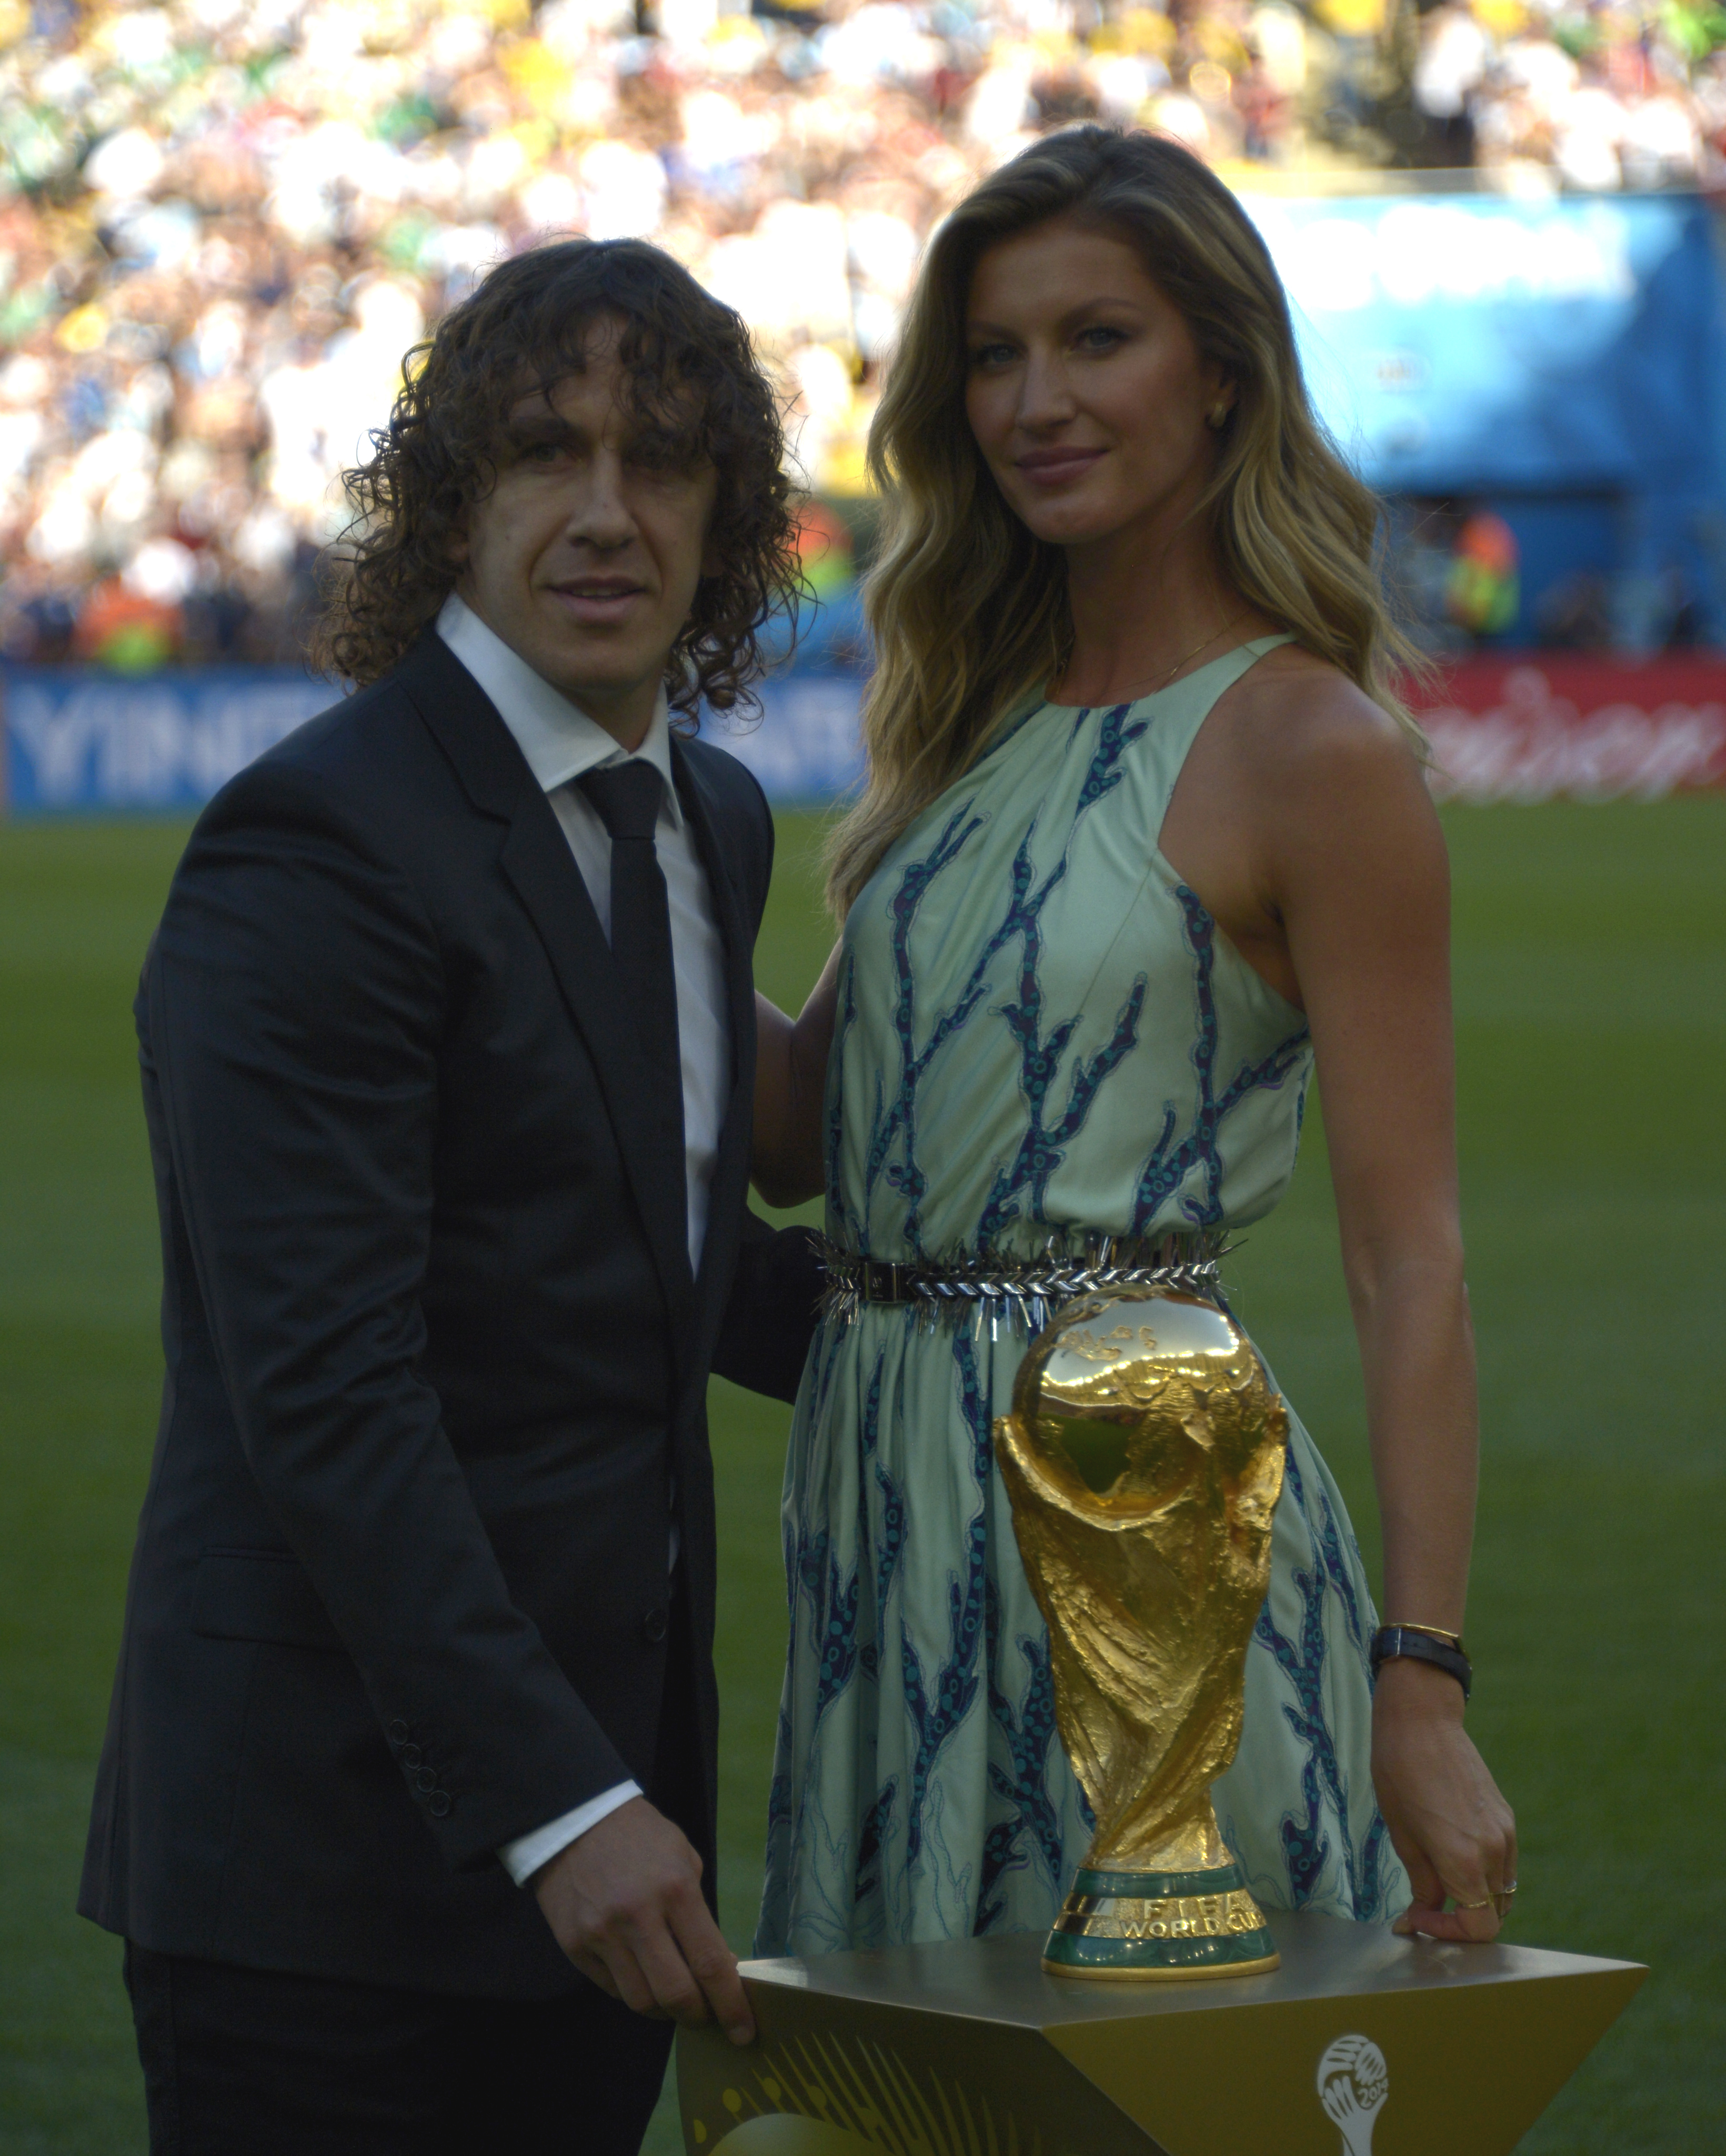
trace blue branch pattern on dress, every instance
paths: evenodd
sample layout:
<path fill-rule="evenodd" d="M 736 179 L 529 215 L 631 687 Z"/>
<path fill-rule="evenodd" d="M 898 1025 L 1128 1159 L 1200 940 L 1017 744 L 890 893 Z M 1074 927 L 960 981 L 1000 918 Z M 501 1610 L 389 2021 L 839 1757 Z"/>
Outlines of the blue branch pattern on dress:
<path fill-rule="evenodd" d="M 1071 711 L 1042 706 L 1015 724 L 887 855 L 847 921 L 823 1130 L 829 1237 L 845 1249 L 903 1265 L 943 1266 L 1083 1240 L 1206 1229 L 1230 1234 L 1274 1205 L 1292 1172 L 1313 1050 L 1303 1019 L 1250 969 L 1155 845 L 1185 752 L 1215 696 L 1268 646 L 1257 644 L 1139 704 Z M 1025 1345 L 1012 1328 L 923 1327 L 916 1306 L 867 1303 L 818 1330 L 793 1423 L 783 1510 L 791 1635 L 769 1812 L 768 1873 L 756 1950 L 804 1953 L 1047 1927 L 1094 1825 L 1058 1738 L 1047 1635 L 1020 1563 L 991 1442 Z M 1402 1905 L 1408 1888 L 1374 1803 L 1369 1768 L 1370 1598 L 1339 1495 L 1292 1413 L 1288 1478 L 1274 1524 L 1272 1588 L 1249 1653 L 1241 1755 L 1217 1786 L 1219 1815 L 1262 1902 L 1377 1918 Z"/>
<path fill-rule="evenodd" d="M 1219 1029 L 1212 983 L 1216 949 L 1216 925 L 1200 899 L 1183 883 L 1174 892 L 1181 911 L 1186 944 L 1195 960 L 1195 994 L 1197 1033 L 1191 1055 L 1198 1084 L 1198 1097 L 1190 1133 L 1179 1146 L 1170 1146 L 1178 1114 L 1173 1102 L 1165 1104 L 1160 1139 L 1139 1175 L 1131 1216 L 1133 1233 L 1143 1234 L 1196 1168 L 1203 1177 L 1203 1198 L 1182 1198 L 1181 1211 L 1196 1226 L 1214 1225 L 1222 1219 L 1222 1164 L 1218 1140 L 1223 1121 L 1257 1087 L 1278 1088 L 1303 1061 L 1311 1036 L 1303 1024 L 1262 1058 L 1242 1065 L 1219 1099 L 1213 1085 Z"/>
<path fill-rule="evenodd" d="M 905 1708 L 914 1735 L 908 1797 L 907 1860 L 914 1866 L 922 1851 L 929 1776 L 942 1746 L 969 1714 L 978 1690 L 977 1657 L 983 1631 L 986 1599 L 986 1496 L 993 1474 L 992 1435 L 977 1376 L 975 1342 L 956 1332 L 951 1340 L 959 1372 L 961 1411 L 971 1442 L 970 1467 L 977 1486 L 978 1508 L 965 1537 L 963 1572 L 948 1581 L 950 1658 L 940 1666 L 932 1692 L 926 1686 L 920 1658 L 909 1631 L 900 1630 L 901 1656 Z"/>
<path fill-rule="evenodd" d="M 902 1235 L 914 1250 L 921 1250 L 917 1210 L 927 1184 L 915 1156 L 916 1096 L 922 1077 L 950 1038 L 965 1023 L 986 990 L 981 962 L 964 993 L 939 1021 L 920 1055 L 914 1049 L 915 990 L 909 956 L 909 936 L 923 898 L 938 875 L 957 859 L 967 839 L 982 826 L 983 819 L 968 817 L 963 808 L 949 820 L 929 857 L 908 867 L 892 903 L 894 964 L 899 993 L 893 1019 L 900 1052 L 900 1080 L 892 1109 L 882 1118 L 878 1103 L 864 1181 L 863 1232 L 868 1231 L 870 1202 L 881 1174 L 905 1202 Z M 903 1162 L 898 1168 L 886 1166 L 895 1137 L 902 1141 Z"/>
<path fill-rule="evenodd" d="M 1363 1643 L 1354 1589 L 1339 1566 L 1340 1545 L 1330 1504 L 1321 1491 L 1323 1523 L 1314 1541 L 1320 1561 L 1310 1573 L 1296 1568 L 1292 1579 L 1301 1604 L 1299 1648 L 1277 1628 L 1268 1599 L 1255 1628 L 1255 1641 L 1269 1650 L 1297 1696 L 1282 1709 L 1288 1725 L 1308 1753 L 1301 1771 L 1302 1811 L 1287 1811 L 1278 1825 L 1297 1909 L 1310 1902 L 1331 1852 L 1321 1823 L 1327 1816 L 1334 1821 L 1356 1916 L 1365 1921 L 1378 1917 L 1382 1900 L 1381 1863 L 1388 1832 L 1374 1799 L 1358 1859 L 1351 1837 L 1350 1793 L 1327 1721 L 1323 1695 L 1328 1644 L 1323 1610 L 1327 1589 L 1337 1590 L 1345 1603 L 1347 1628 L 1358 1649 Z M 1285 1497 L 1312 1521 L 1298 1462 L 1291 1445 L 1285 1462 Z M 1331 1553 L 1339 1560 L 1333 1571 Z"/>
<path fill-rule="evenodd" d="M 797 1520 L 789 1505 L 784 1510 L 781 1537 L 789 1617 L 786 1678 L 777 1725 L 774 1774 L 769 1789 L 767 1875 L 772 1876 L 776 1839 L 791 1833 L 794 1818 L 792 1779 L 786 1767 L 792 1743 L 792 1721 L 787 1707 L 798 1642 L 797 1606 L 807 1570 Z M 821 1412 L 831 1387 L 839 1359 L 838 1342 L 830 1340 L 817 1370 L 812 1392 L 817 1414 Z"/>
<path fill-rule="evenodd" d="M 1061 1822 L 1047 1787 L 1049 1751 L 1058 1735 L 1051 1659 L 1047 1640 L 1021 1635 L 1016 1643 L 1029 1672 L 1022 1707 L 1017 1711 L 995 1676 L 1001 1668 L 1000 1594 L 991 1582 L 987 1588 L 986 1627 L 990 1711 L 1006 1742 L 1011 1772 L 991 1760 L 987 1772 L 993 1793 L 1012 1808 L 1009 1815 L 996 1821 L 985 1835 L 975 1933 L 981 1935 L 999 1922 L 1006 1912 L 1006 1898 L 997 1892 L 1004 1875 L 1040 1860 L 1057 1894 L 1064 1890 Z M 1095 1826 L 1088 1804 L 1079 1793 L 1088 1825 Z"/>
<path fill-rule="evenodd" d="M 899 1080 L 893 1102 L 883 1112 L 878 1091 L 863 1177 L 862 1219 L 849 1222 L 837 1170 L 843 1096 L 836 1086 L 830 1111 L 829 1202 L 835 1220 L 856 1228 L 858 1248 L 869 1250 L 873 1194 L 883 1178 L 905 1204 L 899 1233 L 914 1252 L 924 1255 L 919 1208 L 929 1185 L 916 1156 L 917 1094 L 939 1054 L 970 1020 L 990 990 L 987 972 L 1009 943 L 1021 942 L 1020 1001 L 999 1010 L 1021 1052 L 1022 1086 L 1033 1112 L 1017 1161 L 998 1175 L 972 1240 L 975 1248 L 986 1249 L 1006 1221 L 1017 1217 L 1018 1209 L 1005 1202 L 1028 1183 L 1038 1204 L 1063 1149 L 1081 1129 L 1098 1087 L 1134 1045 L 1145 983 L 1139 982 L 1120 1012 L 1111 1043 L 1073 1075 L 1068 1106 L 1054 1132 L 1042 1130 L 1042 1103 L 1081 1014 L 1058 1025 L 1047 1042 L 1041 1038 L 1041 915 L 1066 876 L 1072 840 L 1081 817 L 1119 784 L 1121 757 L 1147 732 L 1148 721 L 1127 725 L 1128 705 L 1105 712 L 1078 795 L 1068 841 L 1051 871 L 1034 889 L 1032 850 L 1037 824 L 1033 817 L 1015 855 L 1007 907 L 954 1001 L 937 1019 L 922 1050 L 915 1047 L 916 986 L 909 949 L 913 928 L 931 887 L 987 821 L 969 800 L 951 813 L 927 855 L 906 865 L 889 904 L 895 998 L 892 1019 L 899 1051 Z M 1079 712 L 1073 732 L 1091 716 L 1088 710 Z M 889 1165 L 896 1141 L 901 1158 Z"/>
<path fill-rule="evenodd" d="M 893 1477 L 876 1458 L 883 1362 L 878 1357 L 865 1401 L 859 1433 L 860 1448 L 880 1499 L 879 1524 L 876 1535 L 874 1635 L 863 1650 L 868 1675 L 879 1681 L 879 1643 L 887 1637 L 889 1600 L 908 1532 L 904 1498 Z"/>

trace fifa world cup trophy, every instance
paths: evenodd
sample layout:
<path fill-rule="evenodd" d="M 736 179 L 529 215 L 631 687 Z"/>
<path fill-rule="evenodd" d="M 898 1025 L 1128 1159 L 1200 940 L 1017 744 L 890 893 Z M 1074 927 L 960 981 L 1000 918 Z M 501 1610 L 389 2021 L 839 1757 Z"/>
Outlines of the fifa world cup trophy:
<path fill-rule="evenodd" d="M 1085 1296 L 1063 1308 L 1034 1340 L 1016 1380 L 1012 1412 L 995 1424 L 997 1452 L 1027 1576 L 1049 1631 L 1058 1733 L 1097 1820 L 1093 1841 L 1046 1946 L 1043 1966 L 1053 1974 L 1111 1979 L 1186 1979 L 1257 1973 L 1277 1966 L 1275 1943 L 1216 1824 L 1210 1788 L 1234 1759 L 1241 1736 L 1247 1648 L 1268 1584 L 1273 1519 L 1283 1480 L 1287 1414 L 1249 1340 L 1217 1305 L 1175 1288 L 1136 1286 Z"/>

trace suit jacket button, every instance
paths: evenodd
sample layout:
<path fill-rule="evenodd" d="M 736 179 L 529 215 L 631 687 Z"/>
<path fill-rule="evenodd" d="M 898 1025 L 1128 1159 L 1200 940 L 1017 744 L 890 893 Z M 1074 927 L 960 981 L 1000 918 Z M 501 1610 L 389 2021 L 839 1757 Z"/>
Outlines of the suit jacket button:
<path fill-rule="evenodd" d="M 423 1756 L 421 1748 L 412 1743 L 401 1745 L 398 1756 L 402 1763 L 409 1768 L 419 1768 Z"/>
<path fill-rule="evenodd" d="M 433 1816 L 440 1819 L 447 1816 L 452 1808 L 453 1800 L 446 1792 L 439 1789 L 433 1791 L 428 1802 L 428 1808 Z"/>
<path fill-rule="evenodd" d="M 655 1605 L 644 1614 L 642 1622 L 643 1635 L 650 1644 L 658 1645 L 665 1640 L 668 1629 L 668 1609 L 663 1605 Z"/>
<path fill-rule="evenodd" d="M 409 1726 L 404 1719 L 397 1718 L 391 1721 L 387 1726 L 387 1734 L 392 1743 L 399 1745 L 406 1741 L 409 1733 Z"/>
<path fill-rule="evenodd" d="M 420 1767 L 415 1771 L 413 1779 L 416 1788 L 423 1794 L 428 1794 L 436 1791 L 436 1772 L 430 1768 Z"/>

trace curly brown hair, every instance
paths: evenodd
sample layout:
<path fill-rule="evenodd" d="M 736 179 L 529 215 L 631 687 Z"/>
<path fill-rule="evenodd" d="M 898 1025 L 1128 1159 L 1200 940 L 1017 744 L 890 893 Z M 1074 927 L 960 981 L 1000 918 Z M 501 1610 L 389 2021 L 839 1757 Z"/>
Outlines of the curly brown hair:
<path fill-rule="evenodd" d="M 709 531 L 721 566 L 703 579 L 667 665 L 668 701 L 688 720 L 703 701 L 721 711 L 757 706 L 750 685 L 765 667 L 761 634 L 778 616 L 794 628 L 802 585 L 793 492 L 784 470 L 781 413 L 740 317 L 710 296 L 673 257 L 642 241 L 572 239 L 531 249 L 500 264 L 410 353 L 387 426 L 371 433 L 372 458 L 341 475 L 355 518 L 325 559 L 322 608 L 311 639 L 314 665 L 364 686 L 396 665 L 438 613 L 460 573 L 453 549 L 470 510 L 494 482 L 507 413 L 525 393 L 546 393 L 584 368 L 598 319 L 621 322 L 615 355 L 627 382 L 632 411 L 659 460 L 685 467 L 709 462 L 718 476 Z"/>

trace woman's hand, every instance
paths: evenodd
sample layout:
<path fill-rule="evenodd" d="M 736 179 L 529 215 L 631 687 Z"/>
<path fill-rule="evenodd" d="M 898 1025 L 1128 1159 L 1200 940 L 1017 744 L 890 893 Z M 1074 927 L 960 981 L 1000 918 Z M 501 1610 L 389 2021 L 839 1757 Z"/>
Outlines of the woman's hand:
<path fill-rule="evenodd" d="M 836 945 L 819 979 L 795 1023 L 757 992 L 757 1057 L 751 1177 L 763 1200 L 775 1207 L 791 1207 L 821 1194 L 824 1180 L 821 1121 L 828 1054 L 835 1019 L 841 945 Z"/>
<path fill-rule="evenodd" d="M 1453 1679 L 1429 1664 L 1400 1659 L 1380 1665 L 1374 1701 L 1372 1768 L 1378 1799 L 1394 1846 L 1410 1874 L 1415 1901 L 1393 1928 L 1401 1935 L 1476 1943 L 1494 1939 L 1510 1907 L 1506 1891 L 1516 1885 L 1518 1855 L 1514 1818 L 1463 1726 L 1463 1695 Z"/>

